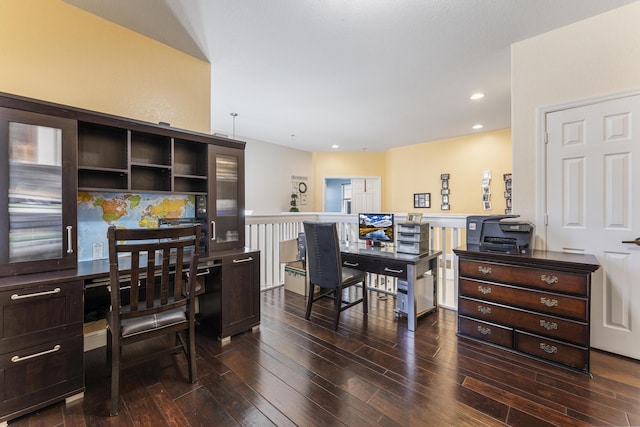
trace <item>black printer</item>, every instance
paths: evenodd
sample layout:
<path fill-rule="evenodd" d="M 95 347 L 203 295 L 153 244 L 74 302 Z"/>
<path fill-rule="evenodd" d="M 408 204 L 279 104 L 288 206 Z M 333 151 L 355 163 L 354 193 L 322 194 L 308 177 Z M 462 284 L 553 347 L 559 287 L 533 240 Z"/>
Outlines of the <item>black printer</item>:
<path fill-rule="evenodd" d="M 468 216 L 466 225 L 467 239 L 467 249 L 488 252 L 495 252 L 511 254 L 529 253 L 533 248 L 533 233 L 535 227 L 533 223 L 515 220 L 520 215 L 487 215 L 485 216 Z"/>

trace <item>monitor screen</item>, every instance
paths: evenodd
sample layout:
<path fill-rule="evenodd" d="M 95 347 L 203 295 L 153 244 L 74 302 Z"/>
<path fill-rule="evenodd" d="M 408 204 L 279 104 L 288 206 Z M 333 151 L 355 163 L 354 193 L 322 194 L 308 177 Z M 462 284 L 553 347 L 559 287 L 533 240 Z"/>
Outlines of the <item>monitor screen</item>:
<path fill-rule="evenodd" d="M 360 240 L 370 240 L 376 242 L 394 242 L 394 215 L 387 213 L 359 213 L 359 221 L 358 232 Z"/>

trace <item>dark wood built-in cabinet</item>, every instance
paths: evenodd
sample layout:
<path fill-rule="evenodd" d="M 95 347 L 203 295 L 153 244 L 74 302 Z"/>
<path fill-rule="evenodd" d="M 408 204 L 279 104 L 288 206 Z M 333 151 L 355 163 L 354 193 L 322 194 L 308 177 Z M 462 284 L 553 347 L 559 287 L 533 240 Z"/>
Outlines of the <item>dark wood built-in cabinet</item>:
<path fill-rule="evenodd" d="M 209 295 L 202 295 L 204 303 L 215 301 L 209 316 L 212 326 L 210 332 L 224 339 L 257 326 L 260 321 L 260 253 L 244 248 L 244 142 L 134 120 L 0 93 L 0 174 L 0 353 L 0 423 L 59 400 L 83 393 L 84 386 L 83 353 L 84 286 L 107 284 L 108 262 L 104 260 L 78 262 L 77 253 L 78 191 L 100 192 L 177 194 L 195 197 L 195 221 L 202 223 L 203 237 L 200 259 L 203 269 L 201 273 Z"/>
<path fill-rule="evenodd" d="M 119 192 L 128 191 L 150 193 L 170 193 L 208 195 L 207 181 L 209 177 L 207 160 L 209 144 L 215 144 L 223 141 L 236 146 L 237 142 L 196 134 L 182 135 L 173 129 L 159 126 L 143 131 L 137 130 L 141 125 L 128 122 L 116 121 L 109 125 L 80 121 L 78 125 L 78 173 L 79 189 L 87 191 L 104 191 Z M 241 146 L 236 149 L 243 153 Z"/>
<path fill-rule="evenodd" d="M 64 398 L 68 398 L 84 392 L 83 343 L 83 281 L 78 280 L 70 282 L 37 283 L 0 291 L 0 421 L 16 417 Z"/>
<path fill-rule="evenodd" d="M 76 120 L 8 108 L 12 104 L 0 96 L 0 276 L 4 276 L 75 267 L 77 260 L 77 182 L 76 167 L 77 133 Z"/>
<path fill-rule="evenodd" d="M 84 120 L 78 122 L 78 188 L 84 191 L 156 193 L 193 195 L 203 197 L 204 210 L 198 207 L 207 239 L 208 252 L 244 247 L 244 144 L 229 139 L 179 131 L 165 126 L 144 124 L 113 118 L 97 123 Z"/>
<path fill-rule="evenodd" d="M 209 171 L 208 190 L 209 200 L 208 205 L 209 231 L 209 251 L 237 248 L 245 240 L 244 231 L 244 185 L 243 181 L 244 171 L 244 157 L 242 151 L 234 148 L 219 147 L 211 145 L 209 149 Z"/>
<path fill-rule="evenodd" d="M 459 257 L 458 270 L 459 274 L 458 325 L 458 335 L 493 344 L 533 357 L 586 373 L 590 372 L 589 356 L 590 336 L 590 294 L 591 274 L 599 267 L 595 256 L 543 251 L 535 251 L 530 255 L 511 255 L 469 251 L 463 248 L 453 250 Z"/>
<path fill-rule="evenodd" d="M 260 251 L 247 251 L 243 253 L 231 253 L 221 257 L 221 267 L 204 276 L 205 280 L 205 293 L 199 299 L 199 318 L 205 327 L 209 329 L 224 342 L 237 333 L 245 331 L 260 324 L 260 302 L 259 298 L 260 280 Z"/>

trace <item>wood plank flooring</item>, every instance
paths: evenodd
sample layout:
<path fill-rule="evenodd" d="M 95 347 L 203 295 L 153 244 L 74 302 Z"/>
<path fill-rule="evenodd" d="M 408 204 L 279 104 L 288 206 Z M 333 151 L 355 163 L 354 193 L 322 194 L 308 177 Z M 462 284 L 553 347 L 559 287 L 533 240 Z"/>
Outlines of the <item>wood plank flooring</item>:
<path fill-rule="evenodd" d="M 10 426 L 260 426 L 500 426 L 640 426 L 640 363 L 595 350 L 591 351 L 593 378 L 456 337 L 456 313 L 445 309 L 420 319 L 415 334 L 406 330 L 406 320 L 394 316 L 394 299 L 380 300 L 371 292 L 369 315 L 364 320 L 361 305 L 343 312 L 338 332 L 331 330 L 331 301 L 315 303 L 311 321 L 304 320 L 304 298 L 278 287 L 262 293 L 262 323 L 259 331 L 240 334 L 224 347 L 200 327 L 197 339 L 199 381 L 193 385 L 186 381 L 186 363 L 183 355 L 173 355 L 147 366 L 128 369 L 122 377 L 121 412 L 117 417 L 108 417 L 109 381 L 104 348 L 86 353 L 86 391 L 84 399 L 72 404 L 56 404 L 11 422 Z"/>

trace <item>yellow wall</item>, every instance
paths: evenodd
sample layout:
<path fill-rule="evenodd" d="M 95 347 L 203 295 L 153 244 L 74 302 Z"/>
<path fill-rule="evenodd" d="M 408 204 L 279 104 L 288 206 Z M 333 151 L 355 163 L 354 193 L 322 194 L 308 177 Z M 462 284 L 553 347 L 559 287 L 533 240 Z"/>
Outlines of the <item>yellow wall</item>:
<path fill-rule="evenodd" d="M 0 91 L 152 122 L 166 121 L 175 127 L 210 133 L 210 64 L 190 56 L 58 0 L 0 0 Z M 504 206 L 502 174 L 511 171 L 511 155 L 510 132 L 506 130 L 403 147 L 384 153 L 316 153 L 312 154 L 313 188 L 322 189 L 324 177 L 381 176 L 382 210 L 398 212 L 413 212 L 413 192 L 430 192 L 432 199 L 432 208 L 419 210 L 426 214 L 440 212 L 440 173 L 451 173 L 451 213 L 482 213 L 480 184 L 483 170 L 492 170 L 493 210 L 486 213 L 503 213 Z M 322 210 L 322 191 L 315 191 L 313 197 L 314 211 Z"/>
<path fill-rule="evenodd" d="M 0 91 L 156 123 L 160 121 L 168 122 L 175 127 L 210 133 L 210 64 L 190 56 L 58 0 L 1 0 L 0 8 Z"/>
<path fill-rule="evenodd" d="M 324 189 L 324 178 L 347 177 L 381 177 L 382 209 L 388 210 L 384 196 L 387 179 L 385 157 L 385 153 L 349 152 L 345 153 L 335 152 L 317 152 L 313 154 L 312 164 L 313 166 L 314 188 L 321 190 L 314 192 L 314 211 L 322 211 L 323 201 L 322 187 Z"/>
<path fill-rule="evenodd" d="M 512 172 L 511 129 L 505 129 L 499 131 L 480 133 L 462 137 L 429 142 L 392 149 L 385 153 L 352 153 L 324 152 L 313 153 L 313 164 L 314 188 L 323 189 L 325 178 L 344 177 L 381 176 L 381 210 L 393 212 L 419 212 L 425 215 L 437 213 L 476 214 L 503 214 L 506 207 L 504 195 L 505 187 L 503 175 Z M 490 182 L 492 210 L 484 210 L 482 199 L 482 183 L 483 173 L 488 170 L 493 174 Z M 441 210 L 441 181 L 439 176 L 444 173 L 450 173 L 450 193 L 449 198 L 450 210 L 446 211 Z M 431 193 L 431 208 L 413 208 L 413 193 Z M 323 204 L 322 191 L 315 191 L 313 211 L 321 211 Z"/>
<path fill-rule="evenodd" d="M 435 141 L 392 149 L 387 152 L 387 168 L 389 172 L 385 190 L 385 197 L 388 202 L 386 210 L 397 212 L 417 212 L 425 214 L 442 213 L 487 214 L 503 214 L 506 206 L 504 195 L 505 188 L 503 174 L 511 173 L 511 133 L 509 129 L 492 132 L 488 132 L 450 139 Z M 492 210 L 484 210 L 482 199 L 482 185 L 483 173 L 486 169 L 490 171 L 492 176 L 490 183 Z M 440 176 L 444 173 L 450 173 L 449 192 L 450 211 L 441 211 L 441 183 Z M 431 208 L 413 208 L 413 193 L 431 193 Z"/>

